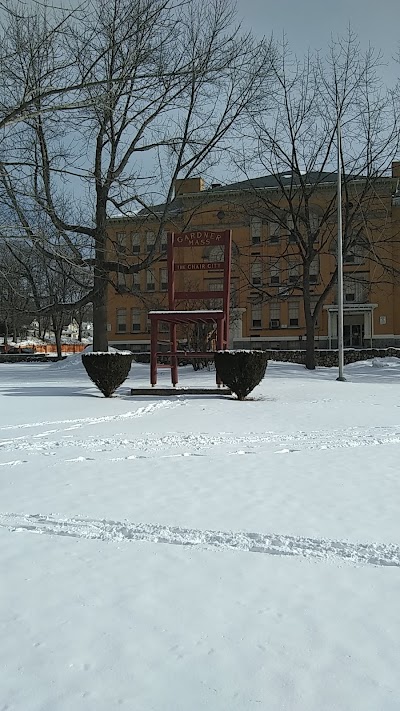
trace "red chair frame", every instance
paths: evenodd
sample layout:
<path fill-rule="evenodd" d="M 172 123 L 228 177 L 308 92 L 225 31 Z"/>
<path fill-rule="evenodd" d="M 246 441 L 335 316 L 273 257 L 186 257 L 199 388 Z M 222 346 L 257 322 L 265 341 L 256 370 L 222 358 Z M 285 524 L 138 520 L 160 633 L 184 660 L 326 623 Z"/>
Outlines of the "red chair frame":
<path fill-rule="evenodd" d="M 157 382 L 157 356 L 166 356 L 170 357 L 171 379 L 174 388 L 178 382 L 178 358 L 189 358 L 204 357 L 211 352 L 177 352 L 177 328 L 178 324 L 199 323 L 215 323 L 217 327 L 217 350 L 224 350 L 228 347 L 229 335 L 231 261 L 231 253 L 232 237 L 231 230 L 217 231 L 200 231 L 168 234 L 167 256 L 168 274 L 168 295 L 169 309 L 165 311 L 149 311 L 149 317 L 151 324 L 151 385 L 155 386 Z M 188 271 L 223 272 L 223 287 L 222 292 L 209 291 L 176 291 L 175 286 L 175 272 Z M 184 248 L 220 246 L 224 247 L 224 258 L 222 262 L 208 262 L 188 263 L 175 260 L 175 252 Z M 222 297 L 223 305 L 221 310 L 176 310 L 177 302 L 187 299 L 194 300 L 216 299 Z M 158 352 L 158 328 L 159 322 L 165 322 L 170 324 L 170 350 L 166 352 Z M 221 384 L 217 377 L 217 385 Z"/>

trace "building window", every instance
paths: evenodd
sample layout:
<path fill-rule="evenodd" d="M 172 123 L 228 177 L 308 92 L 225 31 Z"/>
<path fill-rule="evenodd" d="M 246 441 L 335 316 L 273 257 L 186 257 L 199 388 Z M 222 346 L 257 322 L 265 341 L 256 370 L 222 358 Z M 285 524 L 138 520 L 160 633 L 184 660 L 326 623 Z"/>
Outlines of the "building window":
<path fill-rule="evenodd" d="M 131 332 L 140 332 L 141 330 L 141 314 L 140 309 L 135 308 L 131 308 Z"/>
<path fill-rule="evenodd" d="M 127 289 L 127 276 L 126 274 L 122 272 L 118 272 L 117 275 L 117 282 L 118 290 L 122 292 L 126 291 Z"/>
<path fill-rule="evenodd" d="M 168 239 L 168 235 L 167 231 L 163 230 L 161 236 L 161 253 L 166 255 L 167 251 Z"/>
<path fill-rule="evenodd" d="M 131 238 L 131 250 L 134 255 L 140 254 L 141 250 L 141 237 L 139 233 L 132 233 Z"/>
<path fill-rule="evenodd" d="M 223 289 L 223 282 L 220 280 L 210 280 L 208 286 L 208 290 L 211 291 L 222 291 Z"/>
<path fill-rule="evenodd" d="M 270 319 L 280 319 L 280 303 L 276 302 L 272 302 L 269 307 L 270 311 Z"/>
<path fill-rule="evenodd" d="M 148 291 L 155 291 L 155 278 L 154 274 L 152 270 L 147 270 L 146 275 L 147 292 Z"/>
<path fill-rule="evenodd" d="M 364 263 L 367 257 L 369 248 L 369 244 L 367 239 L 361 235 L 351 236 L 353 235 L 344 236 L 344 242 L 343 263 L 346 265 L 359 265 Z M 330 249 L 331 253 L 337 256 L 337 239 L 333 238 L 330 245 Z"/>
<path fill-rule="evenodd" d="M 220 280 L 208 280 L 208 290 L 214 292 L 223 292 L 223 282 Z M 222 302 L 223 296 L 222 294 L 217 298 L 210 300 L 209 305 L 210 308 L 217 308 L 217 309 L 222 307 Z"/>
<path fill-rule="evenodd" d="M 289 302 L 288 311 L 289 322 L 289 326 L 290 326 L 294 327 L 299 325 L 299 302 L 297 301 L 292 301 L 294 302 Z"/>
<path fill-rule="evenodd" d="M 366 303 L 368 295 L 368 291 L 365 284 L 361 279 L 351 278 L 345 277 L 344 282 L 344 298 L 345 302 L 350 303 Z"/>
<path fill-rule="evenodd" d="M 225 261 L 224 260 L 225 248 L 222 246 L 214 246 L 206 249 L 205 259 L 209 262 L 221 263 Z"/>
<path fill-rule="evenodd" d="M 261 286 L 262 284 L 262 263 L 258 261 L 258 262 L 253 263 L 251 266 L 251 282 L 253 286 Z"/>
<path fill-rule="evenodd" d="M 117 333 L 125 333 L 127 329 L 126 316 L 126 308 L 120 308 L 116 310 L 116 315 Z"/>
<path fill-rule="evenodd" d="M 165 268 L 161 268 L 159 272 L 160 290 L 163 291 L 167 291 L 168 287 L 168 270 Z"/>
<path fill-rule="evenodd" d="M 316 307 L 316 306 L 318 302 L 318 298 L 314 299 L 311 299 L 310 307 L 312 315 L 313 314 L 314 314 Z M 315 327 L 318 328 L 319 326 L 319 316 L 317 316 L 317 318 L 315 322 Z"/>
<path fill-rule="evenodd" d="M 122 254 L 126 253 L 126 233 L 124 232 L 117 232 L 116 235 L 116 244 L 117 252 L 118 254 Z"/>
<path fill-rule="evenodd" d="M 146 233 L 146 249 L 147 253 L 151 253 L 153 251 L 156 239 L 154 232 L 150 231 L 149 231 L 147 232 Z"/>
<path fill-rule="evenodd" d="M 280 304 L 277 302 L 272 302 L 274 303 L 270 303 L 269 308 L 270 319 L 269 324 L 271 329 L 278 328 L 280 327 Z"/>
<path fill-rule="evenodd" d="M 269 241 L 272 243 L 279 243 L 280 235 L 280 224 L 274 221 L 270 221 L 269 224 Z"/>
<path fill-rule="evenodd" d="M 345 265 L 354 264 L 356 263 L 356 258 L 354 254 L 348 253 L 343 256 L 343 262 Z"/>
<path fill-rule="evenodd" d="M 300 274 L 300 264 L 299 264 L 295 262 L 289 262 L 288 267 L 288 280 L 290 284 L 295 284 L 299 282 Z"/>
<path fill-rule="evenodd" d="M 354 239 L 346 251 L 343 256 L 343 261 L 345 265 L 349 264 L 360 265 L 365 261 L 365 257 L 367 252 L 367 243 L 363 238 L 359 237 Z"/>
<path fill-rule="evenodd" d="M 262 326 L 262 308 L 261 304 L 253 304 L 251 309 L 252 327 L 253 328 L 261 328 Z"/>
<path fill-rule="evenodd" d="M 238 279 L 233 279 L 231 280 L 230 291 L 230 304 L 231 308 L 234 308 L 239 306 L 239 283 Z"/>
<path fill-rule="evenodd" d="M 251 217 L 250 223 L 251 239 L 252 244 L 260 244 L 262 235 L 262 219 L 258 217 Z"/>
<path fill-rule="evenodd" d="M 288 232 L 288 242 L 291 243 L 297 243 L 297 237 L 295 231 L 295 227 L 294 220 L 292 215 L 288 215 L 286 221 Z"/>
<path fill-rule="evenodd" d="M 132 276 L 132 290 L 135 291 L 140 291 L 141 286 L 140 281 L 141 281 L 140 276 L 140 272 L 134 272 Z"/>
<path fill-rule="evenodd" d="M 314 212 L 310 212 L 309 215 L 310 229 L 311 231 L 314 235 L 314 242 L 316 238 L 314 234 L 318 231 L 320 224 L 320 216 Z"/>
<path fill-rule="evenodd" d="M 279 285 L 280 283 L 280 272 L 279 265 L 277 264 L 273 264 L 271 265 L 270 266 L 270 284 L 273 285 Z"/>
<path fill-rule="evenodd" d="M 292 215 L 287 215 L 286 219 L 286 223 L 288 235 L 288 240 L 289 244 L 297 244 L 297 236 L 295 231 L 295 227 L 294 220 Z"/>
<path fill-rule="evenodd" d="M 320 271 L 319 255 L 316 255 L 311 262 L 309 270 L 310 284 L 317 284 Z"/>

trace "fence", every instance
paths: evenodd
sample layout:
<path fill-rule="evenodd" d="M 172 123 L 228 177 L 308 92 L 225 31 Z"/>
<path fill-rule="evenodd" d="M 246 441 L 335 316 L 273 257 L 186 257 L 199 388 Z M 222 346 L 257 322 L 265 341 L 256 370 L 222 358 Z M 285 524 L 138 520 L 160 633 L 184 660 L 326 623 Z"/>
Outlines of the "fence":
<path fill-rule="evenodd" d="M 63 343 L 61 346 L 62 353 L 71 353 L 73 354 L 82 352 L 87 346 L 87 344 L 77 343 Z M 36 344 L 32 346 L 36 353 L 56 353 L 57 349 L 55 344 L 50 344 L 36 345 Z"/>
<path fill-rule="evenodd" d="M 31 353 L 34 354 L 57 354 L 57 348 L 55 344 L 39 344 L 21 343 L 23 344 L 1 345 L 0 348 L 0 352 L 4 354 L 8 353 L 13 354 Z M 87 346 L 86 344 L 78 343 L 62 343 L 61 348 L 63 354 L 69 354 L 81 353 Z"/>

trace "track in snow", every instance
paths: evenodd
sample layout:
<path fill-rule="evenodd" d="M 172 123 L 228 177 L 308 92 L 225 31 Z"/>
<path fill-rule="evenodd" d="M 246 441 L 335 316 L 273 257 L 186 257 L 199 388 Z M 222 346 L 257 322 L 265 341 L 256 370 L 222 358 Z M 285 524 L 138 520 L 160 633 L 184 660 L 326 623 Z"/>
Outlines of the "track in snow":
<path fill-rule="evenodd" d="M 91 436 L 84 439 L 77 439 L 70 435 L 63 435 L 55 440 L 48 437 L 58 430 L 52 430 L 37 434 L 0 440 L 0 452 L 14 452 L 18 451 L 48 453 L 72 447 L 91 452 L 116 452 L 118 456 L 110 458 L 112 462 L 135 458 L 136 454 L 149 458 L 155 458 L 177 456 L 198 456 L 210 449 L 217 451 L 217 447 L 247 447 L 245 451 L 233 451 L 228 454 L 253 454 L 264 445 L 273 445 L 275 454 L 285 454 L 308 450 L 333 450 L 347 448 L 368 447 L 400 443 L 400 426 L 388 427 L 353 428 L 330 430 L 319 430 L 308 432 L 301 431 L 290 434 L 271 432 L 260 433 L 252 432 L 243 435 L 226 432 L 215 434 L 206 433 L 188 434 L 171 432 L 161 437 L 150 435 L 139 438 L 127 438 L 123 435 L 106 437 Z M 140 409 L 133 413 L 107 418 L 89 419 L 75 422 L 87 424 L 95 424 L 99 421 L 137 417 L 154 412 L 150 407 L 164 406 L 163 402 Z M 84 425 L 76 424 L 63 430 L 65 432 Z M 130 450 L 126 457 L 120 453 L 124 450 Z M 81 461 L 87 458 L 81 455 Z"/>
<path fill-rule="evenodd" d="M 27 429 L 37 428 L 43 426 L 50 426 L 67 424 L 72 426 L 62 429 L 57 429 L 49 431 L 36 436 L 43 436 L 57 432 L 77 429 L 89 425 L 96 425 L 100 423 L 118 421 L 122 421 L 136 418 L 151 414 L 156 411 L 162 409 L 169 409 L 178 407 L 187 403 L 187 401 L 182 399 L 174 401 L 168 400 L 164 400 L 141 407 L 136 410 L 114 415 L 98 417 L 91 417 L 53 421 L 47 421 L 9 425 L 0 427 L 0 431 Z"/>
<path fill-rule="evenodd" d="M 159 543 L 219 550 L 235 550 L 281 556 L 299 556 L 312 559 L 349 561 L 354 564 L 368 564 L 376 566 L 389 566 L 400 567 L 400 546 L 392 544 L 354 543 L 350 542 L 273 534 L 242 532 L 201 530 L 152 524 L 144 524 L 80 518 L 57 518 L 53 515 L 0 513 L 0 526 L 15 532 L 28 531 L 33 533 L 117 542 L 126 541 Z"/>

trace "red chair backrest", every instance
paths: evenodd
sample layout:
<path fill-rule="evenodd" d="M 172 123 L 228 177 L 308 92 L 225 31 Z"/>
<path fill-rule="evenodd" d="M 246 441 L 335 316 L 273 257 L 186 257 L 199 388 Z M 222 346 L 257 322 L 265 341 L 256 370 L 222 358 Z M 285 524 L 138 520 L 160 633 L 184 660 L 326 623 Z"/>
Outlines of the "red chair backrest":
<path fill-rule="evenodd" d="M 215 231 L 198 230 L 181 233 L 168 233 L 167 259 L 168 269 L 168 283 L 169 309 L 172 311 L 176 310 L 176 302 L 184 300 L 204 300 L 222 298 L 224 314 L 228 317 L 229 313 L 230 293 L 232 230 Z M 199 290 L 195 291 L 176 291 L 175 286 L 175 275 L 177 271 L 208 272 L 215 272 L 222 277 L 222 291 Z M 185 262 L 176 256 L 186 248 L 200 247 L 205 248 L 218 246 L 223 247 L 222 261 Z"/>

